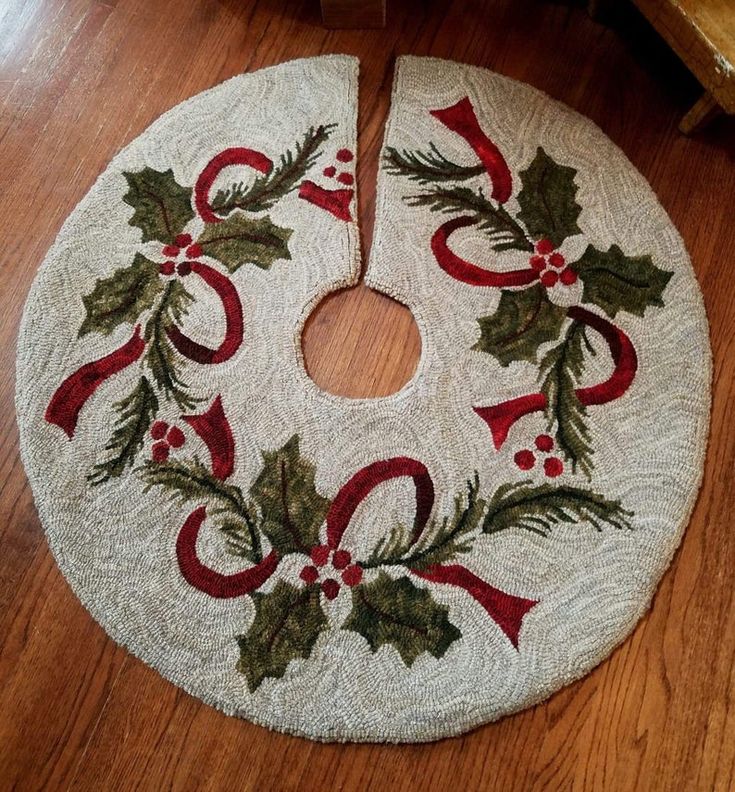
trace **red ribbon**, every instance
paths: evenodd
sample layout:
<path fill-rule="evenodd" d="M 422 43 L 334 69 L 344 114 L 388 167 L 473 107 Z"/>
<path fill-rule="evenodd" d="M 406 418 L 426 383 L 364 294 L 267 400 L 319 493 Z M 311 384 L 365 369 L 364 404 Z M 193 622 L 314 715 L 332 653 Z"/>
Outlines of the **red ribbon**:
<path fill-rule="evenodd" d="M 234 574 L 222 574 L 202 564 L 197 555 L 196 544 L 200 528 L 206 516 L 206 507 L 200 506 L 191 513 L 182 527 L 177 538 L 176 553 L 179 567 L 184 578 L 190 585 L 215 598 L 231 598 L 250 593 L 264 584 L 277 568 L 279 559 L 275 551 L 271 551 L 263 560 L 253 567 Z"/>
<path fill-rule="evenodd" d="M 454 105 L 443 109 L 433 110 L 429 112 L 449 129 L 463 137 L 475 152 L 485 168 L 493 184 L 492 197 L 500 203 L 504 203 L 510 198 L 512 191 L 512 180 L 510 171 L 504 158 L 497 147 L 481 129 L 473 107 L 469 98 L 465 97 Z"/>
<path fill-rule="evenodd" d="M 336 550 L 357 507 L 378 484 L 397 477 L 407 476 L 412 478 L 416 489 L 416 512 L 411 544 L 417 542 L 428 521 L 434 500 L 434 487 L 426 467 L 419 461 L 406 457 L 397 457 L 370 464 L 353 475 L 338 493 L 327 515 L 327 539 L 330 547 Z M 421 569 L 408 569 L 416 576 L 432 582 L 458 586 L 471 595 L 497 624 L 514 646 L 518 648 L 518 637 L 524 616 L 538 601 L 511 595 L 490 585 L 459 564 L 443 565 L 437 564 Z"/>
<path fill-rule="evenodd" d="M 416 492 L 416 512 L 413 531 L 412 544 L 418 539 L 429 518 L 434 501 L 434 490 L 433 483 L 425 466 L 416 460 L 406 457 L 397 457 L 375 462 L 361 469 L 342 487 L 332 503 L 326 518 L 327 526 L 327 543 L 334 550 L 340 545 L 342 537 L 358 506 L 370 493 L 379 484 L 396 477 L 408 476 L 413 479 Z"/>
<path fill-rule="evenodd" d="M 143 352 L 145 344 L 140 334 L 140 326 L 136 326 L 132 337 L 123 345 L 108 355 L 84 365 L 62 382 L 51 399 L 45 413 L 45 420 L 60 427 L 71 439 L 74 435 L 80 411 L 86 402 L 100 385 L 107 379 L 137 360 Z"/>
<path fill-rule="evenodd" d="M 352 220 L 350 209 L 350 204 L 354 195 L 354 189 L 340 189 L 328 190 L 309 180 L 304 180 L 301 184 L 298 193 L 299 197 L 328 212 L 338 219 L 348 222 Z"/>
<path fill-rule="evenodd" d="M 576 389 L 575 393 L 581 404 L 587 406 L 604 404 L 620 397 L 627 391 L 634 379 L 637 369 L 637 355 L 634 347 L 628 336 L 620 329 L 604 318 L 579 306 L 568 308 L 567 315 L 571 318 L 593 328 L 602 336 L 608 345 L 614 365 L 614 371 L 608 379 L 594 386 Z M 507 438 L 510 428 L 523 416 L 547 409 L 547 399 L 543 393 L 539 392 L 512 399 L 490 407 L 473 407 L 474 411 L 485 421 L 490 429 L 495 448 L 499 450 Z"/>
<path fill-rule="evenodd" d="M 242 343 L 244 326 L 242 305 L 238 294 L 230 279 L 208 265 L 201 262 L 191 262 L 191 272 L 200 276 L 218 295 L 224 309 L 226 328 L 224 339 L 218 348 L 211 349 L 194 341 L 187 336 L 175 325 L 167 327 L 166 332 L 172 344 L 179 352 L 195 362 L 206 364 L 217 364 L 225 361 L 234 355 Z"/>
<path fill-rule="evenodd" d="M 209 193 L 214 182 L 224 168 L 234 165 L 246 165 L 264 174 L 269 173 L 273 166 L 272 161 L 265 155 L 255 150 L 242 147 L 233 147 L 224 150 L 211 159 L 201 173 L 196 183 L 194 190 L 196 208 L 200 216 L 205 223 L 218 223 L 223 219 L 215 214 L 209 201 Z"/>
<path fill-rule="evenodd" d="M 448 238 L 455 230 L 475 224 L 475 220 L 468 216 L 463 216 L 451 220 L 441 225 L 433 235 L 431 241 L 431 248 L 437 262 L 442 269 L 455 279 L 474 286 L 503 287 L 515 287 L 528 285 L 539 279 L 539 273 L 531 268 L 501 272 L 495 272 L 481 267 L 463 259 L 450 250 L 448 243 Z"/>
<path fill-rule="evenodd" d="M 231 429 L 223 410 L 221 397 L 219 394 L 205 413 L 198 415 L 182 415 L 183 420 L 188 423 L 205 444 L 210 454 L 212 471 L 217 478 L 224 480 L 232 474 L 234 467 L 234 441 Z"/>
<path fill-rule="evenodd" d="M 510 640 L 517 650 L 519 633 L 525 614 L 533 608 L 540 601 L 510 595 L 490 585 L 464 567 L 456 564 L 446 565 L 437 564 L 420 570 L 412 570 L 413 574 L 434 583 L 449 584 L 463 588 L 482 606 Z"/>

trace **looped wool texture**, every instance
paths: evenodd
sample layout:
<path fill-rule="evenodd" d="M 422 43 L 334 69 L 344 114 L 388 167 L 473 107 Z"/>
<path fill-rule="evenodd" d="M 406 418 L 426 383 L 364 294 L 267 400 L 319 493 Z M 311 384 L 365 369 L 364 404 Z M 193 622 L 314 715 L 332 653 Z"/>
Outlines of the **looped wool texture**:
<path fill-rule="evenodd" d="M 358 281 L 360 269 L 355 185 L 358 64 L 351 57 L 327 56 L 296 61 L 231 79 L 167 112 L 117 155 L 64 225 L 31 288 L 18 341 L 17 400 L 22 453 L 43 525 L 60 568 L 79 598 L 112 637 L 175 684 L 223 711 L 280 730 L 322 740 L 423 741 L 455 734 L 540 701 L 605 658 L 640 619 L 682 536 L 700 484 L 709 418 L 711 360 L 703 302 L 682 241 L 644 179 L 605 135 L 589 121 L 534 89 L 482 69 L 428 58 L 400 58 L 379 173 L 375 240 L 365 282 L 409 306 L 422 334 L 422 354 L 415 376 L 401 391 L 385 398 L 353 400 L 324 393 L 304 369 L 299 339 L 307 316 L 327 293 Z"/>

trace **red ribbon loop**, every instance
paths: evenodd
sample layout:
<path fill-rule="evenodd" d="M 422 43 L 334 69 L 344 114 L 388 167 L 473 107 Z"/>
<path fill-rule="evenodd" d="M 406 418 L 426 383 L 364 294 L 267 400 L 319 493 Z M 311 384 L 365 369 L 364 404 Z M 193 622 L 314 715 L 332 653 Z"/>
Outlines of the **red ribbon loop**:
<path fill-rule="evenodd" d="M 143 352 L 145 344 L 140 334 L 140 326 L 136 326 L 132 337 L 123 345 L 108 355 L 84 365 L 62 382 L 52 397 L 45 412 L 45 420 L 60 427 L 71 439 L 74 435 L 80 411 L 86 402 L 100 385 L 107 379 L 137 360 Z"/>
<path fill-rule="evenodd" d="M 533 608 L 539 601 L 508 594 L 490 585 L 461 565 L 443 565 L 437 564 L 421 570 L 411 570 L 415 575 L 431 582 L 454 585 L 463 588 L 478 602 L 498 625 L 514 646 L 517 650 L 519 634 L 525 614 Z"/>
<path fill-rule="evenodd" d="M 472 225 L 476 222 L 472 217 L 463 216 L 451 220 L 441 225 L 433 235 L 431 241 L 431 248 L 437 262 L 442 269 L 455 279 L 474 286 L 503 287 L 515 287 L 528 285 L 539 279 L 539 273 L 531 268 L 501 272 L 488 270 L 463 259 L 450 250 L 448 243 L 449 236 L 458 229 Z"/>
<path fill-rule="evenodd" d="M 255 150 L 242 147 L 233 147 L 224 150 L 213 158 L 209 162 L 202 171 L 196 183 L 194 190 L 196 208 L 200 216 L 205 223 L 218 223 L 223 219 L 215 214 L 209 201 L 209 193 L 214 182 L 224 168 L 234 165 L 246 165 L 264 174 L 269 173 L 273 165 L 272 161 L 265 155 Z"/>
<path fill-rule="evenodd" d="M 255 566 L 234 574 L 222 574 L 202 564 L 197 555 L 196 544 L 199 532 L 206 515 L 206 507 L 200 506 L 189 515 L 179 533 L 176 545 L 176 553 L 179 567 L 183 577 L 190 585 L 215 598 L 231 598 L 248 594 L 262 586 L 278 567 L 279 557 L 274 550 Z"/>
<path fill-rule="evenodd" d="M 500 203 L 504 203 L 510 198 L 512 191 L 512 179 L 510 171 L 503 156 L 497 147 L 483 131 L 479 123 L 473 107 L 469 98 L 465 97 L 454 105 L 443 109 L 433 110 L 429 112 L 449 129 L 463 137 L 475 152 L 485 168 L 492 183 L 492 197 Z"/>
<path fill-rule="evenodd" d="M 568 309 L 567 314 L 570 318 L 583 323 L 597 331 L 604 339 L 608 345 L 614 366 L 614 371 L 608 379 L 594 386 L 576 389 L 575 393 L 581 404 L 588 406 L 604 404 L 619 398 L 628 390 L 634 379 L 638 364 L 636 351 L 629 337 L 619 328 L 606 319 L 579 306 L 573 306 Z M 485 421 L 490 429 L 495 448 L 500 449 L 505 441 L 510 430 L 517 420 L 526 415 L 546 409 L 547 401 L 543 393 L 538 392 L 513 399 L 488 407 L 473 407 L 474 411 Z"/>
<path fill-rule="evenodd" d="M 201 262 L 191 262 L 191 272 L 200 276 L 218 295 L 224 309 L 226 328 L 224 339 L 218 348 L 211 349 L 194 341 L 183 333 L 176 325 L 171 325 L 166 328 L 166 332 L 172 344 L 179 352 L 195 362 L 206 364 L 217 364 L 225 361 L 234 355 L 242 343 L 244 326 L 242 305 L 238 294 L 230 279 L 213 268 Z"/>
<path fill-rule="evenodd" d="M 377 461 L 363 468 L 351 477 L 341 489 L 333 501 L 326 518 L 327 528 L 327 543 L 334 550 L 340 545 L 342 537 L 358 506 L 370 493 L 379 484 L 394 478 L 405 476 L 412 477 L 416 492 L 416 511 L 412 536 L 412 543 L 416 542 L 427 522 L 434 504 L 434 490 L 433 483 L 426 467 L 421 462 L 407 457 L 395 457 L 390 459 Z"/>

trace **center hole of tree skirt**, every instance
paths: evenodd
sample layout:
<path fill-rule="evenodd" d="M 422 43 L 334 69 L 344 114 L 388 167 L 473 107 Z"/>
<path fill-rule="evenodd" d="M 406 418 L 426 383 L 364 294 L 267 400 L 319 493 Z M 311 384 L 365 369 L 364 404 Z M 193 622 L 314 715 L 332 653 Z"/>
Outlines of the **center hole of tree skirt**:
<path fill-rule="evenodd" d="M 331 293 L 320 301 L 306 322 L 301 341 L 307 373 L 320 388 L 331 394 L 351 398 L 379 398 L 398 392 L 414 376 L 421 352 L 421 340 L 419 330 L 410 310 L 398 302 L 360 283 L 356 286 Z"/>

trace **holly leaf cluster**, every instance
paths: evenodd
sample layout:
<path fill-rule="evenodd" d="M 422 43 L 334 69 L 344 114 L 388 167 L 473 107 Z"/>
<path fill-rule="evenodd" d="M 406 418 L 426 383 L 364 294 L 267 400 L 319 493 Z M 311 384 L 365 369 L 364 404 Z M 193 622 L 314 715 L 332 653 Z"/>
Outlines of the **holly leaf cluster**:
<path fill-rule="evenodd" d="M 280 580 L 270 593 L 255 592 L 251 595 L 255 609 L 255 617 L 247 633 L 237 637 L 240 654 L 237 668 L 246 677 L 250 691 L 254 692 L 267 677 L 281 678 L 292 660 L 309 657 L 322 631 L 327 627 L 328 621 L 321 605 L 319 587 L 314 585 L 302 588 L 296 587 Z"/>
<path fill-rule="evenodd" d="M 663 307 L 663 293 L 673 274 L 654 265 L 650 255 L 628 257 L 617 245 L 613 245 L 606 251 L 600 251 L 590 244 L 578 261 L 569 266 L 577 273 L 583 284 L 583 302 L 596 304 L 613 319 L 620 310 L 642 317 L 650 306 Z"/>
<path fill-rule="evenodd" d="M 410 667 L 421 654 L 427 652 L 438 659 L 444 655 L 453 642 L 461 637 L 460 630 L 449 621 L 448 608 L 436 602 L 427 589 L 417 587 L 408 577 L 392 578 L 382 570 L 372 582 L 360 584 L 352 589 L 352 610 L 342 628 L 358 633 L 365 639 L 373 652 L 377 652 L 383 645 L 391 645 L 397 650 L 406 666 Z"/>
<path fill-rule="evenodd" d="M 502 290 L 499 305 L 494 315 L 478 318 L 481 334 L 473 349 L 493 355 L 503 367 L 507 367 L 513 362 L 521 360 L 536 363 L 540 346 L 557 338 L 560 332 L 566 316 L 566 309 L 549 301 L 545 288 L 538 283 L 528 288 L 520 290 Z"/>
<path fill-rule="evenodd" d="M 128 223 L 139 228 L 144 242 L 157 241 L 163 244 L 173 244 L 176 237 L 194 216 L 191 199 L 192 189 L 178 184 L 171 169 L 161 172 L 146 166 L 142 171 L 122 173 L 128 184 L 128 191 L 122 200 L 135 210 Z"/>
<path fill-rule="evenodd" d="M 198 241 L 205 254 L 216 258 L 233 274 L 245 263 L 253 264 L 262 269 L 269 269 L 275 261 L 291 259 L 288 243 L 293 231 L 276 225 L 268 217 L 252 218 L 238 212 L 232 214 L 226 219 L 219 223 L 207 225 Z"/>
<path fill-rule="evenodd" d="M 249 492 L 259 508 L 261 517 L 260 527 L 274 548 L 282 555 L 295 552 L 309 553 L 310 548 L 318 544 L 320 528 L 324 521 L 331 502 L 318 493 L 315 486 L 315 467 L 299 453 L 299 435 L 294 435 L 277 451 L 263 453 L 264 465 Z"/>

